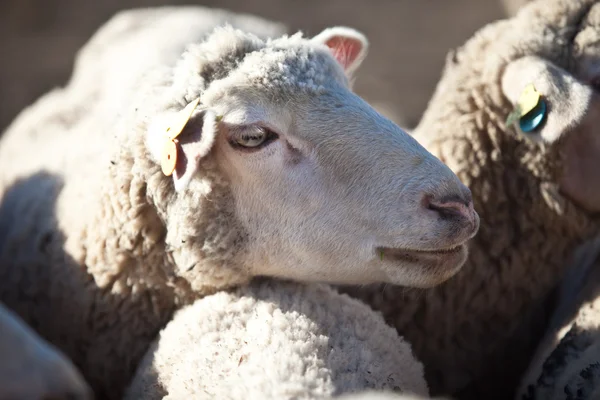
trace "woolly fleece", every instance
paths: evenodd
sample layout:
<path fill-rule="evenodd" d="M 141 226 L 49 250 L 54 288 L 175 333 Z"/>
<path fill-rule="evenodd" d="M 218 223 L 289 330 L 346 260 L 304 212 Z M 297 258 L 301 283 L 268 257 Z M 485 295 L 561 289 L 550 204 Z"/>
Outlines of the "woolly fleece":
<path fill-rule="evenodd" d="M 501 88 L 502 74 L 509 63 L 523 56 L 538 55 L 584 80 L 588 61 L 593 62 L 597 28 L 588 12 L 597 1 L 539 0 L 526 5 L 516 17 L 492 23 L 478 31 L 465 45 L 449 54 L 442 77 L 423 117 L 414 134 L 426 148 L 447 164 L 472 191 L 475 207 L 482 221 L 479 233 L 471 242 L 469 259 L 461 271 L 447 282 L 427 291 L 395 287 L 391 285 L 343 289 L 381 311 L 386 319 L 410 342 L 417 357 L 425 366 L 427 382 L 433 395 L 450 394 L 458 398 L 503 399 L 513 396 L 517 385 L 542 335 L 552 304 L 545 304 L 563 274 L 574 249 L 598 231 L 598 219 L 557 192 L 557 181 L 562 172 L 560 143 L 549 145 L 527 138 L 504 124 L 513 106 Z M 578 127 L 570 125 L 571 130 L 576 134 Z"/>
<path fill-rule="evenodd" d="M 523 378 L 519 392 L 516 398 L 520 400 L 567 400 L 571 399 L 588 400 L 600 398 L 600 243 L 600 236 L 579 248 L 570 264 L 570 268 L 559 288 L 557 305 L 544 338 L 539 345 L 527 371 Z"/>
<path fill-rule="evenodd" d="M 426 396 L 428 392 L 424 378 L 422 365 L 414 359 L 409 345 L 399 337 L 394 329 L 385 324 L 382 317 L 360 302 L 338 293 L 323 285 L 305 285 L 264 279 L 230 293 L 223 292 L 198 300 L 192 305 L 177 312 L 141 362 L 126 399 L 271 399 L 307 399 L 324 398 L 365 389 L 392 390 Z"/>

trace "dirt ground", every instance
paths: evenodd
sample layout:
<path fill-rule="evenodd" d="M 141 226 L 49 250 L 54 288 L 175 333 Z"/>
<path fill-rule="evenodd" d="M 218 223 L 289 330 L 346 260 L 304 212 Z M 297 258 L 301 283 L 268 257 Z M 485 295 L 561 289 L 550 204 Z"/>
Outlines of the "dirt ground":
<path fill-rule="evenodd" d="M 285 23 L 294 31 L 301 30 L 312 36 L 331 24 L 342 24 L 362 30 L 371 42 L 370 53 L 359 74 L 355 86 L 358 93 L 398 123 L 409 128 L 417 122 L 438 79 L 447 51 L 459 45 L 486 23 L 504 17 L 506 12 L 501 0 L 250 0 L 200 0 L 196 2 L 173 0 L 0 0 L 0 129 L 4 129 L 20 110 L 52 87 L 64 84 L 70 73 L 75 52 L 103 22 L 120 9 L 161 5 L 184 4 L 197 4 L 250 13 Z M 521 0 L 503 0 L 511 6 Z"/>

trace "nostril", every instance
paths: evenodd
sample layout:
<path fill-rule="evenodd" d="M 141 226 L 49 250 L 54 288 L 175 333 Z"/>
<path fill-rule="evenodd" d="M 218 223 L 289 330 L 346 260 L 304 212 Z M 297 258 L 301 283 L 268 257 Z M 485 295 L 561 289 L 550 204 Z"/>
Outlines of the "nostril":
<path fill-rule="evenodd" d="M 421 201 L 422 206 L 427 209 L 431 209 L 431 205 L 433 198 L 433 196 L 429 195 L 424 195 Z"/>
<path fill-rule="evenodd" d="M 435 211 L 444 218 L 453 218 L 457 216 L 465 218 L 470 221 L 474 220 L 473 213 L 473 206 L 470 198 L 464 199 L 457 197 L 451 197 L 437 201 L 436 201 L 429 197 L 425 202 L 426 208 Z"/>
<path fill-rule="evenodd" d="M 459 203 L 441 203 L 430 202 L 428 207 L 429 209 L 437 212 L 443 216 L 452 215 L 461 215 L 461 207 L 464 208 L 465 206 Z"/>

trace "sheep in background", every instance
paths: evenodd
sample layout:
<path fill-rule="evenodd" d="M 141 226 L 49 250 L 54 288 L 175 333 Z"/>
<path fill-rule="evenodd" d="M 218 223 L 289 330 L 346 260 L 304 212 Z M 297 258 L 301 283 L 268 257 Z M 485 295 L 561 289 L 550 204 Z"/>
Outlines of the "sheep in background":
<path fill-rule="evenodd" d="M 64 399 L 83 400 L 92 399 L 91 391 L 77 370 L 66 357 L 53 346 L 44 341 L 27 326 L 23 322 L 20 318 L 0 304 L 0 400 L 25 399 Z"/>
<path fill-rule="evenodd" d="M 600 272 L 599 264 L 600 236 L 578 248 L 569 270 L 559 288 L 557 296 L 557 306 L 553 313 L 544 338 L 540 343 L 523 378 L 516 398 L 520 400 L 539 400 L 543 399 L 564 400 L 574 399 L 583 400 L 597 399 L 600 395 Z"/>
<path fill-rule="evenodd" d="M 225 27 L 189 49 L 175 67 L 154 68 L 139 78 L 118 116 L 103 99 L 102 82 L 86 90 L 71 86 L 55 91 L 22 112 L 0 141 L 1 185 L 9 185 L 16 179 L 45 170 L 54 177 L 33 179 L 29 185 L 9 191 L 0 213 L 0 297 L 45 337 L 71 357 L 100 397 L 119 398 L 144 352 L 176 309 L 217 291 L 247 283 L 253 276 L 262 275 L 305 281 L 344 283 L 390 282 L 427 288 L 456 274 L 466 258 L 466 242 L 477 232 L 479 221 L 470 201 L 470 192 L 450 170 L 409 136 L 351 92 L 347 82 L 366 54 L 366 39 L 357 31 L 341 28 L 329 29 L 309 40 L 298 35 L 268 40 Z M 183 108 L 191 118 L 177 139 L 176 153 L 165 152 L 166 123 L 172 124 Z M 171 170 L 160 162 L 163 155 L 177 155 Z M 200 107 L 184 108 L 200 97 Z M 25 288 L 30 297 L 19 294 Z"/>
<path fill-rule="evenodd" d="M 343 289 L 373 305 L 410 342 L 416 355 L 424 364 L 428 383 L 432 394 L 450 394 L 459 398 L 494 399 L 511 397 L 544 330 L 553 289 L 563 276 L 574 249 L 599 231 L 597 213 L 600 209 L 600 181 L 598 131 L 600 103 L 597 94 L 599 55 L 597 41 L 599 5 L 592 0 L 539 0 L 525 6 L 516 17 L 487 25 L 457 51 L 450 54 L 442 78 L 414 135 L 430 151 L 448 165 L 472 191 L 476 209 L 482 220 L 480 231 L 470 244 L 467 265 L 452 279 L 426 292 L 391 286 Z M 507 126 L 506 122 L 524 90 L 531 82 L 541 95 L 547 111 L 541 124 L 530 131 L 526 125 Z"/>

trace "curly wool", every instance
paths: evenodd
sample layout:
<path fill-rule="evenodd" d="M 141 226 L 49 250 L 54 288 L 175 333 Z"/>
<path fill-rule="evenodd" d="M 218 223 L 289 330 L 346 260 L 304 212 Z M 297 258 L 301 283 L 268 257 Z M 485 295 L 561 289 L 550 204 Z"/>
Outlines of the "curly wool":
<path fill-rule="evenodd" d="M 600 394 L 600 299 L 600 271 L 598 267 L 600 250 L 600 236 L 578 248 L 573 259 L 570 263 L 570 268 L 559 288 L 556 306 L 544 338 L 540 343 L 521 382 L 520 389 L 516 398 L 522 400 L 539 400 L 543 399 L 564 400 L 574 399 L 583 400 L 597 399 Z"/>
<path fill-rule="evenodd" d="M 399 337 L 394 329 L 385 324 L 382 317 L 363 304 L 324 285 L 308 285 L 272 280 L 261 280 L 232 292 L 223 292 L 203 298 L 177 312 L 171 321 L 163 330 L 142 361 L 127 395 L 126 399 L 214 399 L 308 399 L 325 398 L 367 389 L 388 390 L 423 396 L 428 394 L 421 364 L 414 359 L 409 345 Z"/>
<path fill-rule="evenodd" d="M 481 218 L 481 229 L 470 245 L 470 257 L 460 273 L 442 285 L 427 291 L 388 286 L 344 289 L 382 311 L 387 321 L 410 341 L 418 358 L 423 362 L 432 394 L 448 393 L 465 398 L 506 398 L 511 396 L 543 331 L 547 317 L 545 301 L 567 267 L 573 249 L 598 230 L 597 220 L 568 200 L 555 196 L 557 177 L 561 167 L 561 154 L 554 149 L 524 138 L 504 125 L 512 106 L 501 90 L 501 75 L 508 63 L 526 55 L 539 55 L 568 70 L 576 50 L 571 40 L 580 28 L 579 24 L 595 1 L 534 1 L 515 18 L 492 23 L 480 30 L 464 46 L 449 55 L 443 75 L 424 115 L 414 134 L 430 151 L 448 165 L 472 191 L 475 207 Z"/>

